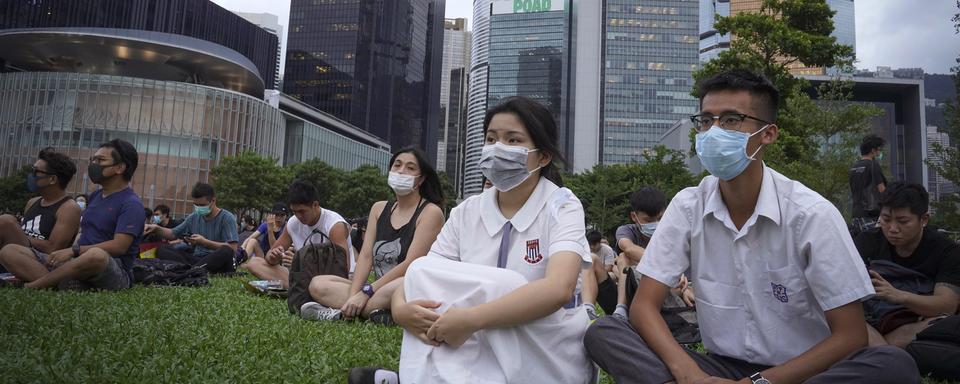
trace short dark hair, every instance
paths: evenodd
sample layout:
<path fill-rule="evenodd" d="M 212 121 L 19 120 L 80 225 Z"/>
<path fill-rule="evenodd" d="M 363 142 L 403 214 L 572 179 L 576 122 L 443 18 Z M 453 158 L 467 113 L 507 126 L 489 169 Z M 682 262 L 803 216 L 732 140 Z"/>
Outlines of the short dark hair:
<path fill-rule="evenodd" d="M 75 163 L 67 156 L 61 153 L 57 152 L 51 147 L 47 147 L 40 151 L 38 155 L 38 159 L 43 160 L 47 165 L 47 171 L 57 177 L 57 185 L 61 190 L 65 190 L 75 174 L 77 170 Z"/>
<path fill-rule="evenodd" d="M 191 197 L 195 199 L 201 198 L 205 198 L 212 199 L 215 197 L 215 192 L 213 187 L 209 184 L 201 182 L 197 182 L 193 187 L 191 193 Z"/>
<path fill-rule="evenodd" d="M 99 148 L 111 148 L 111 153 L 114 163 L 122 163 L 126 165 L 126 168 L 122 176 L 125 181 L 130 181 L 132 178 L 134 173 L 138 166 L 138 153 L 135 147 L 129 142 L 119 139 L 113 139 L 111 141 L 101 144 Z"/>
<path fill-rule="evenodd" d="M 873 151 L 873 150 L 882 148 L 886 145 L 886 140 L 874 134 L 869 134 L 862 139 L 860 146 L 860 151 L 861 155 L 866 155 Z"/>
<path fill-rule="evenodd" d="M 152 217 L 153 216 L 153 212 L 148 208 L 144 207 L 143 210 L 144 208 L 145 217 L 148 218 Z"/>
<path fill-rule="evenodd" d="M 437 172 L 429 162 L 426 155 L 421 149 L 414 147 L 406 147 L 395 152 L 392 156 L 389 163 L 391 167 L 398 156 L 404 153 L 410 153 L 416 158 L 423 180 L 418 191 L 422 198 L 441 207 L 443 206 L 444 200 L 441 182 Z"/>
<path fill-rule="evenodd" d="M 929 204 L 929 195 L 925 188 L 920 184 L 916 183 L 909 183 L 901 181 L 897 181 L 889 184 L 881 195 L 880 200 L 880 207 L 897 208 L 909 207 L 911 212 L 919 216 L 928 212 Z"/>
<path fill-rule="evenodd" d="M 483 135 L 485 135 L 494 116 L 501 113 L 512 113 L 521 121 L 537 149 L 542 153 L 551 154 L 553 160 L 540 170 L 540 175 L 557 185 L 563 187 L 563 182 L 557 166 L 565 162 L 558 143 L 558 129 L 556 121 L 548 108 L 539 102 L 520 96 L 514 96 L 505 99 L 498 105 L 488 110 L 485 115 L 483 123 Z"/>
<path fill-rule="evenodd" d="M 308 205 L 314 202 L 319 202 L 319 194 L 315 186 L 307 180 L 297 179 L 292 182 L 289 189 L 288 195 L 289 205 L 298 204 L 303 204 Z"/>
<path fill-rule="evenodd" d="M 169 216 L 170 212 L 170 208 L 163 204 L 159 204 L 161 205 L 157 205 L 154 209 L 154 211 L 160 211 L 161 214 Z"/>
<path fill-rule="evenodd" d="M 602 241 L 602 235 L 600 231 L 596 230 L 591 230 L 587 232 L 586 237 L 587 240 L 589 245 L 594 245 Z"/>
<path fill-rule="evenodd" d="M 703 99 L 710 92 L 743 90 L 749 92 L 759 104 L 758 109 L 763 116 L 758 116 L 770 122 L 776 122 L 778 115 L 778 107 L 780 100 L 780 92 L 772 82 L 763 75 L 742 69 L 735 69 L 719 73 L 698 83 L 698 92 L 701 108 Z"/>
<path fill-rule="evenodd" d="M 630 194 L 629 198 L 632 211 L 645 213 L 650 216 L 655 216 L 664 211 L 666 207 L 666 199 L 664 193 L 654 186 L 646 186 Z"/>

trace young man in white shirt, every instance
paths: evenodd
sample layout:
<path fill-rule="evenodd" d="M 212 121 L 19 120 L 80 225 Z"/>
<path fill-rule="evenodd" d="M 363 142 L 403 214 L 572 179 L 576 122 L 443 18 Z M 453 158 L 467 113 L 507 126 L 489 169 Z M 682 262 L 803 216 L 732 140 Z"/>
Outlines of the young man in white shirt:
<path fill-rule="evenodd" d="M 762 149 L 777 139 L 776 115 L 779 92 L 766 78 L 740 69 L 709 78 L 700 85 L 701 113 L 692 117 L 698 131 L 696 147 L 702 164 L 711 174 L 697 186 L 680 191 L 671 201 L 637 269 L 643 276 L 630 311 L 629 322 L 618 317 L 604 317 L 592 325 L 584 339 L 589 355 L 618 382 L 679 383 L 920 383 L 918 369 L 908 354 L 894 347 L 867 348 L 867 333 L 860 301 L 875 294 L 867 272 L 848 234 L 843 218 L 831 203 L 808 188 L 764 166 Z M 706 355 L 685 349 L 674 340 L 658 311 L 671 286 L 689 268 L 691 282 L 698 287 L 696 307 Z"/>

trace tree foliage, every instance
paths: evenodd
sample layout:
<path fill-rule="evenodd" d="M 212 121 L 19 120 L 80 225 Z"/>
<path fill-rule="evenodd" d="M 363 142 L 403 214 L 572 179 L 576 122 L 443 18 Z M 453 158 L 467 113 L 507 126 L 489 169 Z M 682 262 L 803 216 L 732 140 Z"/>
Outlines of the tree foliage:
<path fill-rule="evenodd" d="M 681 151 L 671 150 L 659 145 L 651 151 L 643 154 L 643 163 L 635 163 L 608 165 L 600 164 L 589 170 L 579 174 L 564 175 L 564 182 L 580 200 L 583 205 L 588 224 L 611 238 L 618 226 L 629 222 L 630 203 L 629 194 L 643 186 L 652 185 L 662 190 L 669 198 L 682 189 L 696 184 L 697 180 L 686 168 L 684 155 Z"/>
<path fill-rule="evenodd" d="M 718 17 L 716 27 L 719 32 L 733 35 L 730 48 L 695 72 L 694 77 L 698 82 L 724 71 L 735 69 L 745 69 L 764 74 L 781 92 L 779 116 L 777 120 L 780 135 L 776 143 L 764 149 L 764 162 L 788 177 L 801 182 L 830 200 L 844 212 L 849 212 L 848 168 L 856 158 L 859 139 L 868 131 L 870 119 L 881 114 L 882 110 L 871 105 L 850 102 L 852 82 L 835 79 L 816 88 L 818 100 L 814 101 L 805 90 L 810 88 L 809 82 L 790 73 L 789 65 L 801 63 L 809 67 L 831 67 L 849 69 L 854 60 L 852 47 L 840 44 L 830 34 L 833 30 L 832 11 L 824 0 L 763 0 L 760 12 L 742 13 L 728 17 Z"/>
<path fill-rule="evenodd" d="M 27 190 L 26 178 L 28 172 L 32 169 L 31 166 L 25 166 L 15 173 L 0 179 L 0 213 L 15 213 L 22 212 L 27 201 L 34 195 Z"/>
<path fill-rule="evenodd" d="M 291 178 L 290 173 L 285 169 L 277 165 L 276 160 L 262 156 L 252 151 L 244 151 L 235 156 L 223 158 L 219 165 L 211 169 L 212 182 L 217 194 L 218 205 L 228 209 L 239 215 L 254 211 L 263 211 L 270 208 L 275 202 L 283 199 Z"/>
<path fill-rule="evenodd" d="M 950 140 L 951 146 L 945 146 L 938 143 L 932 143 L 932 150 L 937 161 L 927 160 L 927 164 L 935 170 L 940 176 L 954 184 L 955 188 L 960 188 L 960 148 L 960 108 L 960 101 L 955 99 L 947 104 L 945 114 L 947 125 L 944 129 Z M 948 195 L 941 196 L 939 200 L 933 203 L 936 213 L 933 218 L 935 225 L 944 228 L 954 231 L 960 231 L 960 193 L 955 192 Z M 955 61 L 958 65 L 952 68 L 954 86 L 960 96 L 960 54 Z M 954 23 L 955 33 L 960 34 L 960 11 L 952 17 Z M 957 0 L 957 8 L 960 10 L 960 0 Z"/>

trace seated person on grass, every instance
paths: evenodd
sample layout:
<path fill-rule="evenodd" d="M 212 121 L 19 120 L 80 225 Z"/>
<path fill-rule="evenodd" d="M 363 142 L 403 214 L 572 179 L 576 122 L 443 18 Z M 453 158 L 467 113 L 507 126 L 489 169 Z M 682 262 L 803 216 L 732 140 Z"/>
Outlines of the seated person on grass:
<path fill-rule="evenodd" d="M 265 221 L 244 240 L 241 246 L 243 253 L 244 259 L 249 260 L 249 258 L 258 257 L 263 258 L 268 250 L 273 247 L 283 231 L 289 216 L 289 211 L 284 203 L 277 202 L 274 206 L 270 213 L 266 217 Z"/>
<path fill-rule="evenodd" d="M 866 325 L 860 301 L 875 294 L 866 270 L 846 230 L 846 224 L 836 207 L 817 193 L 763 165 L 763 149 L 776 141 L 779 132 L 776 123 L 779 93 L 768 79 L 742 69 L 717 74 L 699 84 L 701 113 L 691 117 L 697 131 L 696 150 L 703 167 L 711 173 L 697 186 L 680 191 L 671 201 L 636 270 L 643 275 L 627 321 L 614 315 L 600 318 L 589 328 L 584 339 L 589 356 L 618 382 L 681 383 L 920 383 L 918 368 L 908 353 L 895 347 L 867 347 Z M 689 269 L 698 289 L 697 316 L 706 354 L 683 348 L 676 342 L 659 312 L 672 284 Z"/>
<path fill-rule="evenodd" d="M 194 206 L 194 212 L 187 216 L 182 223 L 171 229 L 154 224 L 146 225 L 145 234 L 156 233 L 160 238 L 168 240 L 182 239 L 189 247 L 180 247 L 162 246 L 157 249 L 156 258 L 175 261 L 196 266 L 203 265 L 211 273 L 230 273 L 235 271 L 234 258 L 238 240 L 236 218 L 232 213 L 217 206 L 213 186 L 199 181 L 193 188 L 191 194 Z"/>
<path fill-rule="evenodd" d="M 352 319 L 360 316 L 385 325 L 393 325 L 389 309 L 392 295 L 409 265 L 417 256 L 426 254 L 441 228 L 444 220 L 441 208 L 443 201 L 440 179 L 421 150 L 406 147 L 393 155 L 387 183 L 395 191 L 395 200 L 377 202 L 371 207 L 367 222 L 377 224 L 368 229 L 358 258 L 356 271 L 351 280 L 332 275 L 317 276 L 312 279 L 309 290 L 315 302 L 305 304 L 300 311 L 302 317 L 312 320 Z M 376 280 L 372 283 L 366 283 L 372 269 Z"/>
<path fill-rule="evenodd" d="M 898 289 L 875 271 L 869 271 L 876 294 L 875 299 L 891 304 L 902 306 L 901 310 L 912 316 L 914 321 L 907 320 L 898 322 L 889 329 L 876 328 L 887 324 L 875 321 L 868 328 L 871 345 L 894 345 L 902 348 L 915 339 L 917 333 L 926 328 L 931 320 L 940 316 L 956 314 L 960 291 L 960 245 L 927 226 L 930 216 L 928 212 L 929 196 L 922 186 L 914 183 L 894 182 L 889 185 L 881 195 L 880 204 L 879 228 L 863 231 L 854 241 L 865 263 L 883 260 L 888 261 L 924 276 L 933 287 L 933 293 L 922 294 Z M 867 309 L 872 307 L 868 301 Z"/>
<path fill-rule="evenodd" d="M 81 233 L 79 239 L 71 246 L 58 249 L 45 256 L 24 245 L 12 244 L 3 247 L 1 259 L 4 266 L 25 282 L 26 288 L 49 288 L 58 286 L 62 289 L 76 289 L 93 288 L 111 290 L 125 289 L 132 286 L 132 274 L 133 260 L 138 256 L 140 240 L 145 219 L 141 200 L 129 185 L 138 164 L 138 153 L 132 144 L 122 140 L 116 139 L 101 145 L 90 159 L 88 173 L 90 180 L 103 187 L 90 195 L 89 207 L 83 214 L 80 223 Z"/>
<path fill-rule="evenodd" d="M 32 248 L 38 255 L 41 260 L 54 251 L 67 248 L 71 245 L 78 231 L 81 213 L 80 207 L 64 191 L 76 172 L 76 166 L 70 158 L 63 154 L 56 152 L 50 147 L 40 151 L 31 171 L 27 175 L 27 188 L 32 193 L 39 193 L 40 196 L 32 198 L 27 202 L 22 220 L 10 215 L 0 215 L 0 249 L 9 244 L 15 244 Z M 0 265 L 0 272 L 7 271 Z M 2 253 L 0 253 L 0 264 L 2 263 Z"/>
<path fill-rule="evenodd" d="M 350 251 L 349 225 L 339 213 L 321 207 L 317 190 L 310 182 L 303 180 L 296 180 L 290 185 L 288 197 L 290 208 L 294 215 L 287 220 L 285 229 L 264 258 L 253 258 L 243 266 L 259 279 L 264 280 L 280 280 L 284 288 L 289 288 L 289 267 L 292 262 L 295 252 L 306 244 L 311 243 L 321 244 L 326 240 L 323 236 L 330 239 L 332 243 L 344 249 L 349 259 L 348 265 L 353 263 L 353 255 Z M 320 232 L 322 236 L 314 232 Z"/>
<path fill-rule="evenodd" d="M 585 235 L 591 251 L 592 265 L 590 269 L 583 271 L 583 297 L 584 305 L 591 320 L 597 319 L 595 305 L 598 300 L 599 290 L 608 290 L 604 294 L 606 299 L 612 297 L 612 303 L 604 301 L 601 307 L 607 315 L 612 313 L 616 304 L 616 282 L 611 276 L 616 257 L 615 251 L 608 245 L 602 242 L 602 234 L 596 230 L 591 230 Z"/>
<path fill-rule="evenodd" d="M 561 161 L 557 141 L 557 125 L 547 107 L 523 97 L 512 97 L 487 112 L 483 124 L 484 143 L 478 167 L 494 186 L 456 206 L 426 256 L 413 261 L 392 299 L 393 317 L 404 329 L 399 368 L 399 381 L 405 383 L 583 383 L 590 382 L 592 369 L 581 342 L 589 319 L 581 304 L 579 286 L 581 271 L 590 267 L 591 260 L 585 236 L 584 211 L 577 197 L 562 185 L 557 166 Z M 382 369 L 358 368 L 351 371 L 350 383 L 371 382 L 386 375 Z"/>

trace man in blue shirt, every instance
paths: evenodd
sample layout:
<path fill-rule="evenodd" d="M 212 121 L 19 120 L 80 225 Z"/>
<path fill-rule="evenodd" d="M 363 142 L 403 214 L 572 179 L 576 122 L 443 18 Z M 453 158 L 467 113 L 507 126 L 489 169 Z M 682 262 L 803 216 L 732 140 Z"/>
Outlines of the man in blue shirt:
<path fill-rule="evenodd" d="M 145 219 L 142 202 L 135 192 L 130 188 L 129 183 L 138 165 L 138 153 L 132 144 L 123 140 L 115 139 L 101 145 L 89 160 L 88 173 L 90 180 L 102 187 L 90 195 L 88 207 L 82 215 L 80 226 L 81 234 L 78 240 L 72 247 L 51 252 L 44 265 L 35 259 L 29 248 L 17 250 L 19 260 L 25 263 L 31 262 L 30 267 L 42 273 L 41 277 L 24 285 L 28 288 L 48 288 L 58 286 L 62 289 L 81 289 L 90 288 L 117 290 L 131 287 L 133 260 L 137 257 Z"/>
<path fill-rule="evenodd" d="M 155 233 L 161 237 L 168 240 L 181 239 L 193 248 L 175 248 L 163 246 L 157 249 L 157 258 L 177 261 L 192 265 L 204 265 L 210 273 L 230 273 L 235 271 L 234 256 L 237 248 L 238 238 L 236 217 L 229 211 L 217 207 L 214 189 L 211 185 L 204 183 L 197 183 L 194 187 L 191 194 L 194 205 L 194 212 L 185 218 L 181 224 L 171 229 L 152 224 L 146 225 L 145 234 Z"/>

